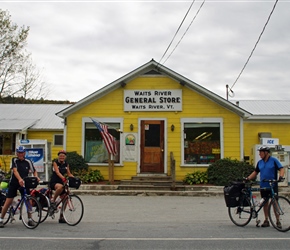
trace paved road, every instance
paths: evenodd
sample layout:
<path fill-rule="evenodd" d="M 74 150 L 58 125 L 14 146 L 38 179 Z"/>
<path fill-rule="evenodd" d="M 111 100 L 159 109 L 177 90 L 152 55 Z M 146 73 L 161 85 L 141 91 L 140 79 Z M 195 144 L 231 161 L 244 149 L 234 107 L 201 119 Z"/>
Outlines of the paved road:
<path fill-rule="evenodd" d="M 71 249 L 192 249 L 289 249 L 290 239 L 290 232 L 284 233 L 279 232 L 272 228 L 256 228 L 254 220 L 243 229 L 232 224 L 228 217 L 223 197 L 191 197 L 169 196 L 103 196 L 81 195 L 85 205 L 85 216 L 79 225 L 72 227 L 65 224 L 58 224 L 56 220 L 49 219 L 34 230 L 26 229 L 19 220 L 14 224 L 8 224 L 4 229 L 0 229 L 0 249 Z"/>

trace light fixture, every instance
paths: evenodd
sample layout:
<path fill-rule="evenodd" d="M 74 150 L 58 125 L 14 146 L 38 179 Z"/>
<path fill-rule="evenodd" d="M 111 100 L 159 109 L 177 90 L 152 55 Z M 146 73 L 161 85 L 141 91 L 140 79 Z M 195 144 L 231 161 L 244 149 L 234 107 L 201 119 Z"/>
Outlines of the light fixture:
<path fill-rule="evenodd" d="M 175 127 L 172 123 L 171 127 L 171 131 L 174 131 Z"/>
<path fill-rule="evenodd" d="M 134 127 L 134 125 L 132 124 L 130 124 L 130 130 L 133 131 Z"/>

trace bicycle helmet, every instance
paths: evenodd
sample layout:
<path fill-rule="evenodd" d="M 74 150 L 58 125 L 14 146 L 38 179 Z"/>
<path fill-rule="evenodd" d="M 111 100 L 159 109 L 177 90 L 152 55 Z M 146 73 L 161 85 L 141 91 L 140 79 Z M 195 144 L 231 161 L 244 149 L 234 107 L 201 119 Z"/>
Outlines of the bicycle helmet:
<path fill-rule="evenodd" d="M 270 148 L 266 146 L 262 146 L 258 148 L 258 151 L 265 151 L 270 152 Z"/>
<path fill-rule="evenodd" d="M 65 150 L 60 150 L 58 153 L 58 155 L 62 154 L 66 155 L 67 154 Z"/>
<path fill-rule="evenodd" d="M 18 146 L 20 147 L 16 148 L 16 152 L 19 153 L 24 153 L 26 150 L 24 146 Z"/>

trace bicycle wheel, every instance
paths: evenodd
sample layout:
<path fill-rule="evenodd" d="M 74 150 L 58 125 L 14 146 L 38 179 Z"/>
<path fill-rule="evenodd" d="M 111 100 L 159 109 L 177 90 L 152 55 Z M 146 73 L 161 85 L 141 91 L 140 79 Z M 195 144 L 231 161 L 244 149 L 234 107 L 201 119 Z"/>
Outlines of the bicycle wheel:
<path fill-rule="evenodd" d="M 20 208 L 20 216 L 23 223 L 27 228 L 32 229 L 36 228 L 39 224 L 41 219 L 41 213 L 42 211 L 41 206 L 37 200 L 37 199 L 31 196 L 26 196 L 21 203 Z"/>
<path fill-rule="evenodd" d="M 273 199 L 270 204 L 269 209 L 269 218 L 271 223 L 273 227 L 279 231 L 284 232 L 288 231 L 290 228 L 290 202 L 286 197 L 278 196 L 278 199 Z"/>
<path fill-rule="evenodd" d="M 61 214 L 63 214 L 64 219 L 68 225 L 69 225 L 73 226 L 78 224 L 81 220 L 83 216 L 84 210 L 83 202 L 82 201 L 77 195 L 71 194 L 64 199 L 63 205 L 61 209 Z"/>
<path fill-rule="evenodd" d="M 41 215 L 40 223 L 44 222 L 47 218 L 49 214 L 50 201 L 48 197 L 45 195 L 41 193 L 40 192 L 36 198 L 38 201 L 40 205 L 42 210 Z"/>
<path fill-rule="evenodd" d="M 237 207 L 229 207 L 228 209 L 228 213 L 231 220 L 235 225 L 240 226 L 245 226 L 251 221 L 252 215 L 252 210 L 250 201 L 248 199 L 244 199 L 241 203 L 241 205 Z"/>
<path fill-rule="evenodd" d="M 3 219 L 3 224 L 6 225 L 10 219 L 12 214 L 12 206 L 10 206 L 7 211 Z"/>

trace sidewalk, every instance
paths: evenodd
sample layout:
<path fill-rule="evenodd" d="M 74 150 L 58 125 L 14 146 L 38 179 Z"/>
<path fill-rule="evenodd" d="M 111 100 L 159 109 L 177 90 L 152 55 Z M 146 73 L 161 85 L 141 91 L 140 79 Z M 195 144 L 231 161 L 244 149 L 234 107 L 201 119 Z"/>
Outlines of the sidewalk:
<path fill-rule="evenodd" d="M 179 191 L 157 190 L 148 190 L 144 189 L 132 190 L 119 190 L 119 185 L 100 185 L 86 184 L 82 184 L 78 190 L 72 189 L 72 192 L 78 194 L 89 194 L 99 196 L 105 195 L 132 196 L 136 196 L 140 195 L 147 196 L 192 196 L 199 197 L 222 196 L 224 195 L 223 190 L 224 186 L 208 186 L 210 185 L 205 186 L 189 185 L 183 186 L 185 191 Z M 279 187 L 279 194 L 290 198 L 290 187 Z"/>

